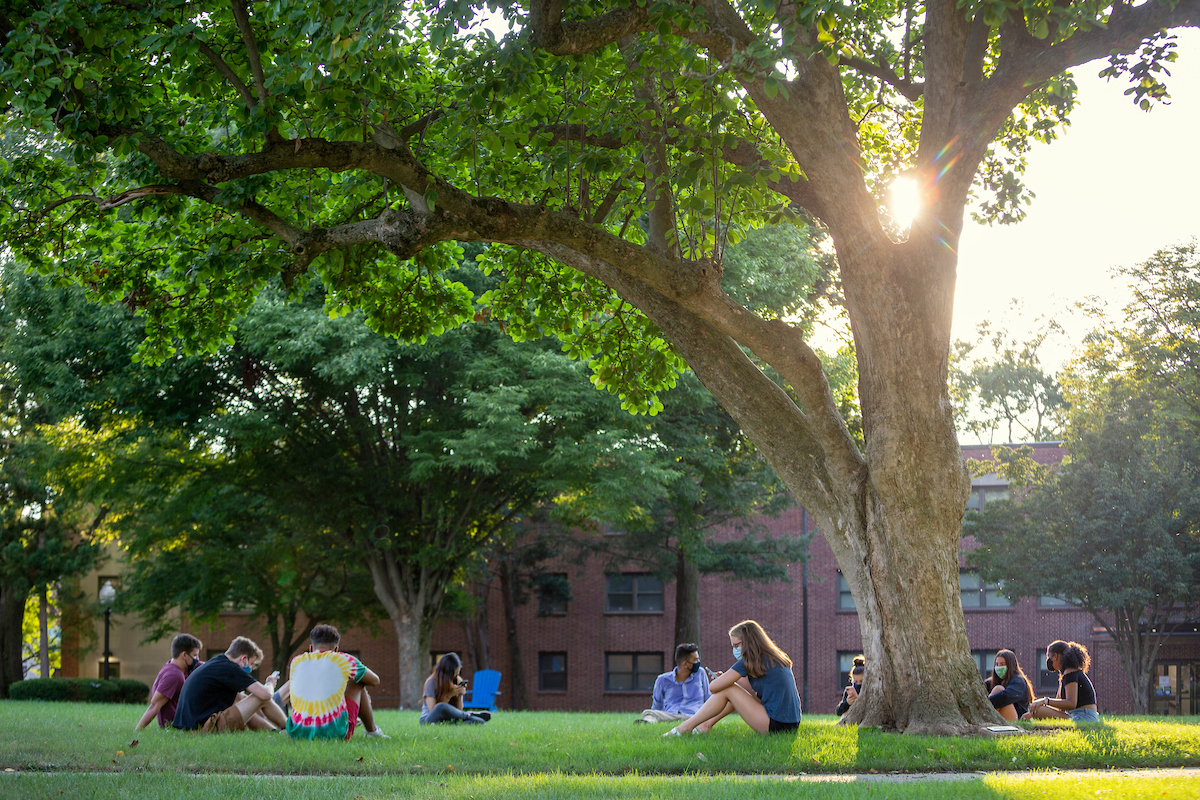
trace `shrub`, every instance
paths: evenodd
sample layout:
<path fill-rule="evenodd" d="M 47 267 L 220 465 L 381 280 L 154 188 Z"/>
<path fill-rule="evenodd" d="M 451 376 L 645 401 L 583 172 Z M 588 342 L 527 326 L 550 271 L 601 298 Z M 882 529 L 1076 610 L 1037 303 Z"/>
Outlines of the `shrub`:
<path fill-rule="evenodd" d="M 20 700 L 62 701 L 141 704 L 148 702 L 149 688 L 144 682 L 128 679 L 51 678 L 47 679 L 37 678 L 17 682 L 10 685 L 10 698 Z"/>

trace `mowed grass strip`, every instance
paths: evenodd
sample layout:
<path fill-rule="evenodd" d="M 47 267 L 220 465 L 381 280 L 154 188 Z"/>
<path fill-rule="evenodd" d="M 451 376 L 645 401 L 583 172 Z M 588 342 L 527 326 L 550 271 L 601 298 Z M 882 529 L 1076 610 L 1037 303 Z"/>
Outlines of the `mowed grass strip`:
<path fill-rule="evenodd" d="M 724 776 L 657 777 L 634 775 L 623 777 L 554 774 L 422 777 L 414 776 L 388 777 L 306 776 L 302 777 L 193 775 L 176 773 L 156 775 L 122 773 L 106 775 L 58 774 L 42 775 L 0 775 L 0 793 L 7 797 L 37 800 L 41 798 L 86 797 L 92 800 L 176 800 L 180 797 L 207 800 L 280 797 L 289 800 L 378 800 L 401 797 L 414 800 L 502 800 L 676 800 L 681 796 L 735 800 L 803 798 L 807 800 L 845 800 L 868 797 L 896 800 L 1060 800 L 1063 796 L 1109 800 L 1192 800 L 1200 795 L 1200 778 L 1141 777 L 1131 774 L 1035 777 L 996 773 L 953 780 L 880 781 L 857 776 L 844 783 L 819 783 L 773 778 L 743 778 Z"/>
<path fill-rule="evenodd" d="M 40 771 L 132 771 L 311 775 L 318 774 L 439 776 L 443 775 L 560 773 L 565 774 L 768 774 L 973 771 L 1037 769 L 1089 769 L 1200 766 L 1200 718 L 1108 718 L 1102 725 L 1056 730 L 1036 726 L 1029 735 L 954 738 L 904 736 L 837 726 L 832 716 L 807 717 L 796 736 L 759 736 L 733 716 L 707 735 L 662 739 L 666 725 L 634 725 L 634 715 L 547 712 L 527 713 L 501 712 L 486 726 L 443 725 L 420 727 L 415 712 L 380 711 L 377 721 L 393 739 L 382 741 L 356 736 L 352 742 L 293 742 L 284 734 L 242 734 L 207 736 L 148 728 L 134 735 L 132 728 L 142 710 L 130 706 L 0 701 L 0 768 Z"/>

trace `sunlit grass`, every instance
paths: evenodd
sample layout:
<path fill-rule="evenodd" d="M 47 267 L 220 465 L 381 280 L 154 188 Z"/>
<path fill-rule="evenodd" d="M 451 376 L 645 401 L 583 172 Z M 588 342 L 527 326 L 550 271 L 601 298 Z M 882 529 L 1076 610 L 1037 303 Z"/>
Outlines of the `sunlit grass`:
<path fill-rule="evenodd" d="M 733 717 L 707 735 L 664 740 L 665 725 L 634 725 L 632 714 L 536 713 L 499 712 L 488 726 L 418 726 L 415 712 L 382 711 L 377 718 L 392 740 L 378 741 L 357 737 L 351 742 L 294 742 L 279 734 L 200 735 L 150 729 L 138 732 L 136 746 L 132 729 L 141 710 L 128 706 L 0 701 L 0 768 L 37 771 L 235 773 L 302 775 L 407 775 L 423 779 L 480 774 L 644 775 L 803 774 L 1131 768 L 1159 766 L 1200 766 L 1200 718 L 1107 718 L 1103 725 L 1058 730 L 1031 726 L 1031 735 L 963 738 L 904 736 L 837 726 L 834 716 L 807 717 L 796 736 L 758 736 Z"/>

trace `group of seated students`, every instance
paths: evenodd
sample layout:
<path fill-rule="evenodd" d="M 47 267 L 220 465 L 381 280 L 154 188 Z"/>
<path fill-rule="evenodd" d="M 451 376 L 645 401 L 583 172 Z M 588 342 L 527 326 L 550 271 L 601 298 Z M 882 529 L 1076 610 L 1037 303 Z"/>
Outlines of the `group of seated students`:
<path fill-rule="evenodd" d="M 177 635 L 172 643 L 172 657 L 159 672 L 152 687 L 150 705 L 135 727 L 139 731 L 157 717 L 160 727 L 207 733 L 239 731 L 285 731 L 294 739 L 351 738 L 360 719 L 368 737 L 388 738 L 376 724 L 366 686 L 377 686 L 380 678 L 352 655 L 339 651 L 340 635 L 332 625 L 316 625 L 310 635 L 310 650 L 293 658 L 289 665 L 290 680 L 276 690 L 279 674 L 275 671 L 261 683 L 251 675 L 263 661 L 263 652 L 250 638 L 236 637 L 225 652 L 203 662 L 199 659 L 202 642 L 188 633 Z M 290 704 L 290 715 L 282 710 Z"/>
<path fill-rule="evenodd" d="M 154 680 L 150 704 L 135 726 L 138 731 L 157 718 L 160 726 L 207 733 L 247 730 L 287 732 L 293 739 L 351 739 L 360 719 L 367 737 L 390 738 L 376 725 L 367 687 L 379 685 L 379 677 L 355 657 L 339 650 L 340 634 L 332 625 L 317 625 L 310 634 L 310 650 L 291 659 L 289 681 L 276 689 L 278 671 L 260 683 L 251 675 L 263 660 L 263 651 L 247 637 L 235 637 L 226 652 L 202 662 L 199 658 L 202 642 L 189 634 L 179 634 L 172 642 L 172 656 Z M 697 645 L 688 643 L 676 646 L 674 669 L 659 675 L 654 684 L 652 707 L 643 711 L 639 722 L 680 721 L 663 736 L 706 733 L 726 716 L 735 712 L 757 733 L 796 732 L 801 720 L 801 705 L 789 658 L 754 620 L 744 620 L 728 632 L 734 662 L 728 671 L 712 671 L 702 665 Z M 1036 699 L 1013 650 L 999 650 L 986 684 L 991 702 L 1005 720 L 1068 719 L 1077 722 L 1099 722 L 1095 691 L 1088 676 L 1090 657 L 1084 645 L 1059 640 L 1047 646 L 1046 668 L 1060 672 L 1058 696 Z M 463 710 L 466 683 L 461 676 L 462 662 L 454 652 L 443 655 L 424 684 L 420 725 L 454 722 L 482 725 L 490 720 L 489 712 Z M 846 714 L 862 693 L 865 658 L 855 657 L 848 684 L 835 713 Z"/>
<path fill-rule="evenodd" d="M 1046 670 L 1059 672 L 1059 687 L 1056 697 L 1035 698 L 1031 685 L 1012 650 L 1004 649 L 996 654 L 992 671 L 985 683 L 991 704 L 1005 720 L 1056 719 L 1077 722 L 1100 722 L 1094 687 L 1087 673 L 1090 666 L 1090 656 L 1085 646 L 1076 642 L 1056 640 L 1047 647 Z M 865 660 L 862 655 L 854 658 L 849 683 L 835 712 L 839 716 L 846 714 L 858 698 L 865 672 Z"/>

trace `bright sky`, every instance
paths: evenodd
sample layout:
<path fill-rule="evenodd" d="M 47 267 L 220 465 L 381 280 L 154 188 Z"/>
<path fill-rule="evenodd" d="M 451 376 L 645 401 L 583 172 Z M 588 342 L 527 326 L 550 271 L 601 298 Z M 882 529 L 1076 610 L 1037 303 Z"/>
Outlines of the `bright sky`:
<path fill-rule="evenodd" d="M 1123 92 L 1130 84 L 1095 77 L 1106 62 L 1096 62 L 1073 70 L 1079 87 L 1079 102 L 1071 114 L 1072 125 L 1054 144 L 1036 146 L 1029 155 L 1026 183 L 1037 195 L 1024 221 L 1014 226 L 982 226 L 969 222 L 962 236 L 954 326 L 955 337 L 972 339 L 979 321 L 1005 322 L 1017 339 L 1033 317 L 1050 315 L 1066 324 L 1073 344 L 1092 326 L 1088 321 L 1063 310 L 1093 294 L 1107 300 L 1111 313 L 1117 314 L 1126 301 L 1126 285 L 1112 274 L 1114 267 L 1139 263 L 1159 249 L 1200 235 L 1200 30 L 1178 30 L 1180 58 L 1169 67 L 1173 76 L 1165 79 L 1172 103 L 1141 112 Z M 1069 355 L 1069 343 L 1064 343 L 1044 358 L 1045 368 L 1056 369 Z M 1009 307 L 1013 298 L 1021 302 L 1025 313 L 1014 319 Z"/>

